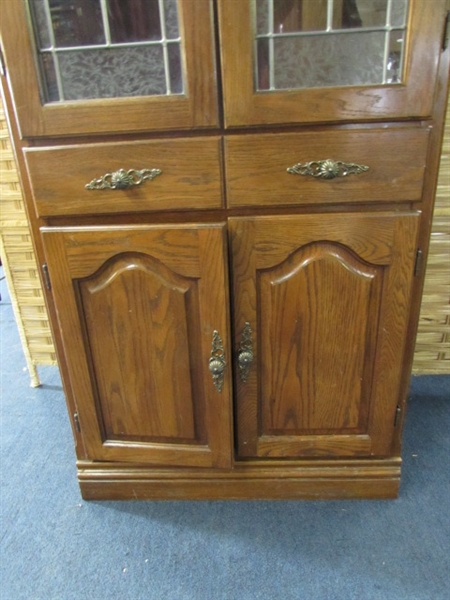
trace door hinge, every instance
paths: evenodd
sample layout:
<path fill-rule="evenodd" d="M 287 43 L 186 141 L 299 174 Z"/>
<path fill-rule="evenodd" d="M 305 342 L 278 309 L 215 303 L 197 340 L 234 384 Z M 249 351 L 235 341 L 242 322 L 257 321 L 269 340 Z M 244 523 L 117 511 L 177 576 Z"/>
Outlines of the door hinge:
<path fill-rule="evenodd" d="M 448 48 L 450 36 L 450 9 L 446 14 L 444 28 L 444 33 L 442 46 L 442 50 L 444 51 Z"/>
<path fill-rule="evenodd" d="M 397 404 L 394 420 L 394 427 L 397 427 L 398 424 L 400 419 L 401 413 L 401 407 L 398 405 Z"/>
<path fill-rule="evenodd" d="M 51 290 L 51 282 L 49 274 L 47 262 L 46 264 L 45 262 L 42 266 L 43 277 L 45 286 L 47 290 Z"/>
<path fill-rule="evenodd" d="M 5 62 L 2 48 L 0 46 L 0 74 L 5 77 L 6 75 L 6 66 Z"/>
<path fill-rule="evenodd" d="M 79 419 L 78 414 L 76 411 L 73 416 L 74 423 L 76 431 L 79 433 L 81 433 L 81 429 Z"/>
<path fill-rule="evenodd" d="M 418 276 L 421 274 L 423 265 L 423 253 L 422 251 L 419 247 L 416 252 L 416 257 L 414 269 L 414 276 Z"/>

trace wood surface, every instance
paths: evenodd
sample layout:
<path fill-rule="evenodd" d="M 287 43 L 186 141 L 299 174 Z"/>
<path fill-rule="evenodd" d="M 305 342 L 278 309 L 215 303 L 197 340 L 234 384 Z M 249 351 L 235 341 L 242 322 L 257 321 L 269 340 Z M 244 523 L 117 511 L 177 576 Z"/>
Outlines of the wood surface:
<path fill-rule="evenodd" d="M 169 498 L 178 500 L 261 499 L 326 499 L 370 498 L 382 499 L 398 497 L 401 459 L 394 457 L 386 460 L 322 460 L 296 461 L 295 465 L 290 461 L 266 461 L 237 463 L 232 471 L 180 469 L 176 470 L 151 469 L 136 465 L 127 467 L 118 464 L 78 462 L 78 475 L 83 498 L 89 500 L 113 499 L 120 500 L 152 500 Z"/>
<path fill-rule="evenodd" d="M 254 89 L 254 51 L 251 0 L 218 0 L 225 124 L 229 128 L 271 124 L 318 123 L 365 120 L 379 120 L 429 117 L 432 111 L 434 82 L 436 77 L 438 62 L 436 58 L 439 54 L 442 41 L 443 22 L 446 0 L 433 0 L 432 11 L 428 0 L 411 0 L 412 9 L 408 25 L 409 34 L 406 46 L 405 83 L 397 85 L 376 85 L 301 89 L 257 93 Z"/>
<path fill-rule="evenodd" d="M 13 97 L 21 136 L 25 138 L 87 134 L 92 133 L 111 133 L 213 127 L 218 124 L 218 114 L 212 30 L 212 6 L 210 0 L 184 0 L 178 3 L 182 41 L 182 60 L 184 71 L 186 93 L 181 95 L 102 99 L 42 104 L 40 95 L 33 48 L 30 41 L 26 10 L 22 0 L 9 0 L 2 4 L 2 21 L 8 25 L 2 28 L 2 43 L 11 92 Z M 15 68 L 16 56 L 20 56 L 20 68 Z"/>
<path fill-rule="evenodd" d="M 40 216 L 112 214 L 174 209 L 178 210 L 222 208 L 221 142 L 218 137 L 167 140 L 154 140 L 142 142 L 87 144 L 26 149 L 25 156 L 32 187 L 36 212 Z M 84 187 L 92 180 L 121 169 L 161 169 L 161 175 L 125 190 L 88 190 Z"/>
<path fill-rule="evenodd" d="M 334 130 L 276 134 L 262 134 L 229 136 L 225 140 L 227 199 L 229 207 L 346 203 L 355 203 L 363 201 L 384 202 L 411 202 L 421 198 L 428 145 L 429 127 L 412 127 L 407 129 L 378 129 Z M 326 159 L 367 166 L 369 171 L 328 180 L 289 173 L 287 169 L 299 163 L 303 164 Z"/>
<path fill-rule="evenodd" d="M 77 401 L 80 424 L 89 458 L 95 460 L 143 461 L 152 464 L 229 467 L 231 463 L 231 431 L 230 366 L 226 371 L 223 391 L 215 390 L 208 368 L 213 332 L 219 330 L 228 357 L 228 318 L 225 289 L 227 284 L 223 261 L 223 225 L 170 227 L 143 227 L 44 229 L 43 237 L 70 377 Z"/>
<path fill-rule="evenodd" d="M 413 275 L 419 214 L 366 214 L 345 215 L 237 218 L 230 220 L 234 298 L 235 335 L 239 337 L 245 322 L 249 322 L 253 330 L 255 358 L 249 379 L 244 384 L 236 375 L 237 403 L 237 431 L 240 456 L 264 457 L 389 455 L 392 440 L 408 314 L 409 296 Z"/>

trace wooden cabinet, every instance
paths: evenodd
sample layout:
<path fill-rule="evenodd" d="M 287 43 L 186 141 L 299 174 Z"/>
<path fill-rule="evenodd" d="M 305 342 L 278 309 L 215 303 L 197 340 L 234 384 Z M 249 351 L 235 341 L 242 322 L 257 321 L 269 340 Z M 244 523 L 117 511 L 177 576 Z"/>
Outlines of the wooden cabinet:
<path fill-rule="evenodd" d="M 386 456 L 390 454 L 406 335 L 409 299 L 414 268 L 418 214 L 363 213 L 359 214 L 308 215 L 295 216 L 234 218 L 230 222 L 235 306 L 235 332 L 244 331 L 246 323 L 250 325 L 255 363 L 246 381 L 236 376 L 238 456 L 288 458 L 299 456 Z"/>
<path fill-rule="evenodd" d="M 174 226 L 170 228 L 158 226 L 67 228 L 47 228 L 42 232 L 65 354 L 74 393 L 78 401 L 78 418 L 89 458 L 96 460 L 121 460 L 178 466 L 231 467 L 231 409 L 229 377 L 226 373 L 221 394 L 216 391 L 208 367 L 215 327 L 220 333 L 224 351 L 228 355 L 228 324 L 223 225 Z"/>
<path fill-rule="evenodd" d="M 127 20 L 121 19 L 125 4 L 89 3 L 89 16 L 77 1 L 63 7 L 60 0 L 11 0 L 3 10 L 1 28 L 6 74 L 2 81 L 37 250 L 48 288 L 48 302 L 76 444 L 78 475 L 83 498 L 386 498 L 398 495 L 402 425 L 439 156 L 450 51 L 442 47 L 446 0 L 408 0 L 355 2 L 294 0 L 137 0 Z"/>

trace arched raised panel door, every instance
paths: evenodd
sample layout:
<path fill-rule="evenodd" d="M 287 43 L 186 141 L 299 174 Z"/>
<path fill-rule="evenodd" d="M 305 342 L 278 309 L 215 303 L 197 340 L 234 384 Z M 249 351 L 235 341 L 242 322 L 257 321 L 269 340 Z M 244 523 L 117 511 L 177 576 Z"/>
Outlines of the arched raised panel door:
<path fill-rule="evenodd" d="M 432 110 L 435 78 L 441 50 L 447 0 L 240 0 L 218 0 L 224 98 L 224 118 L 227 127 L 273 124 L 309 123 L 429 117 Z"/>
<path fill-rule="evenodd" d="M 413 275 L 418 215 L 351 214 L 280 217 L 238 218 L 232 220 L 232 263 L 235 299 L 235 346 L 238 357 L 242 333 L 248 323 L 252 331 L 253 361 L 245 381 L 236 375 L 239 456 L 254 457 L 345 456 L 388 455 L 393 434 L 408 313 L 408 299 Z"/>
<path fill-rule="evenodd" d="M 222 391 L 216 389 L 209 367 L 214 331 L 219 332 L 228 363 L 226 287 L 223 257 L 223 226 L 123 227 L 44 230 L 43 236 L 68 365 L 78 407 L 80 425 L 90 458 L 96 460 L 127 460 L 152 464 L 198 466 L 230 466 L 231 453 L 229 369 L 225 371 Z"/>
<path fill-rule="evenodd" d="M 65 0 L 10 0 L 2 3 L 0 30 L 9 83 L 16 109 L 18 123 L 22 137 L 55 136 L 213 127 L 218 124 L 217 99 L 213 42 L 212 7 L 210 0 L 74 0 L 69 3 Z M 16 68 L 17 56 L 20 56 L 20 68 Z"/>

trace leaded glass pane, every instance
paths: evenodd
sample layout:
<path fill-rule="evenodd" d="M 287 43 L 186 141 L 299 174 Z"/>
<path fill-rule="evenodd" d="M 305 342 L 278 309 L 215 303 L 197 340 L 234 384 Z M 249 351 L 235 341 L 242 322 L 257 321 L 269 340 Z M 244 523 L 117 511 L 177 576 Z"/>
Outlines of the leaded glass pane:
<path fill-rule="evenodd" d="M 70 0 L 28 0 L 35 37 L 37 56 L 41 76 L 42 94 L 46 102 L 102 98 L 185 93 L 184 89 L 178 19 L 178 0 Z"/>
<path fill-rule="evenodd" d="M 402 79 L 408 0 L 254 0 L 254 12 L 256 37 L 255 52 L 255 86 L 258 91 L 266 91 L 315 87 L 391 84 L 400 83 Z"/>

